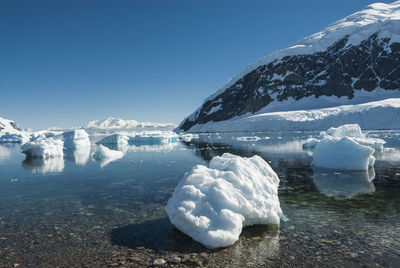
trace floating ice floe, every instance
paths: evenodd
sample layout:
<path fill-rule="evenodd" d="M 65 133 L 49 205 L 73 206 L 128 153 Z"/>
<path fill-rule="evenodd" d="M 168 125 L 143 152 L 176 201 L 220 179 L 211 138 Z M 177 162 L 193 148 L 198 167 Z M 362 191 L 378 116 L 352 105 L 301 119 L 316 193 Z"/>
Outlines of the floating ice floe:
<path fill-rule="evenodd" d="M 51 138 L 41 138 L 25 143 L 21 148 L 23 153 L 27 155 L 27 157 L 38 158 L 43 158 L 45 159 L 53 157 L 58 157 L 63 156 L 63 141 L 59 139 Z"/>
<path fill-rule="evenodd" d="M 236 140 L 239 141 L 257 141 L 261 140 L 261 138 L 257 136 L 244 136 L 240 137 L 236 137 Z"/>
<path fill-rule="evenodd" d="M 199 137 L 199 135 L 198 134 L 188 133 L 181 133 L 183 134 L 179 134 L 179 136 L 182 140 L 186 142 L 190 142 L 194 139 L 198 139 Z"/>
<path fill-rule="evenodd" d="M 365 170 L 374 165 L 375 159 L 373 155 L 376 150 L 383 150 L 384 140 L 375 138 L 366 137 L 362 132 L 358 124 L 347 124 L 336 128 L 332 127 L 325 132 L 320 132 L 320 139 L 310 138 L 305 142 L 303 144 L 303 149 L 313 150 L 313 160 L 312 164 L 315 166 L 333 169 L 352 170 Z"/>
<path fill-rule="evenodd" d="M 316 145 L 321 141 L 315 138 L 310 138 L 306 140 L 302 145 L 303 149 L 307 150 L 314 149 Z"/>
<path fill-rule="evenodd" d="M 137 144 L 157 145 L 162 144 L 173 143 L 177 142 L 179 137 L 175 133 L 163 134 L 153 133 L 155 134 L 137 134 L 129 139 L 129 142 Z"/>
<path fill-rule="evenodd" d="M 373 167 L 375 160 L 373 154 L 375 150 L 373 148 L 363 145 L 348 137 L 340 138 L 326 137 L 319 142 L 315 147 L 313 151 L 313 158 L 312 165 L 325 168 L 343 170 L 366 170 L 370 167 Z"/>
<path fill-rule="evenodd" d="M 97 160 L 101 160 L 101 167 L 103 167 L 107 165 L 111 162 L 119 159 L 123 157 L 124 153 L 120 151 L 112 150 L 100 144 L 97 150 L 93 155 L 93 159 Z"/>
<path fill-rule="evenodd" d="M 383 150 L 383 147 L 386 142 L 384 140 L 380 139 L 367 137 L 363 134 L 359 125 L 357 124 L 346 124 L 336 128 L 332 127 L 327 130 L 320 133 L 320 139 L 312 138 L 308 139 L 303 145 L 303 149 L 312 149 L 319 143 L 321 139 L 328 138 L 335 138 L 339 139 L 345 137 L 350 138 L 358 143 L 363 145 L 368 146 L 376 150 Z"/>
<path fill-rule="evenodd" d="M 90 147 L 90 142 L 88 133 L 84 130 L 83 129 L 79 129 L 77 130 L 69 131 L 65 132 L 62 134 L 64 142 L 64 147 L 67 149 L 74 149 L 80 147 Z"/>
<path fill-rule="evenodd" d="M 115 134 L 105 137 L 96 143 L 99 144 L 113 144 L 124 145 L 128 144 L 129 139 L 131 139 L 128 136 L 120 134 Z"/>
<path fill-rule="evenodd" d="M 169 200 L 166 209 L 170 221 L 180 230 L 207 247 L 214 248 L 229 246 L 237 241 L 244 226 L 259 224 L 279 224 L 282 213 L 278 197 L 279 178 L 269 165 L 259 156 L 244 158 L 226 153 L 221 156 L 213 157 L 208 166 L 196 165 L 190 172 L 186 173 L 177 186 L 173 195 Z"/>
<path fill-rule="evenodd" d="M 0 137 L 0 143 L 19 143 L 23 144 L 29 141 L 29 137 L 23 134 L 5 134 Z"/>

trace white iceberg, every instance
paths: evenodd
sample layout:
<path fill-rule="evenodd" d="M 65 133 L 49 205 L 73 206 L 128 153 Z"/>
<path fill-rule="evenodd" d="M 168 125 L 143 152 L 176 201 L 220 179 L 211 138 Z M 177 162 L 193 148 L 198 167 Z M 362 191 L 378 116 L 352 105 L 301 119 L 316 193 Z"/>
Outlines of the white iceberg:
<path fill-rule="evenodd" d="M 341 138 L 327 137 L 318 142 L 313 151 L 313 158 L 312 165 L 325 168 L 343 170 L 366 170 L 370 167 L 373 167 L 375 160 L 373 154 L 375 150 L 373 148 L 366 146 L 360 144 L 348 137 Z"/>
<path fill-rule="evenodd" d="M 74 130 L 65 132 L 62 134 L 64 142 L 64 145 L 66 149 L 74 149 L 80 147 L 90 147 L 90 142 L 88 133 L 85 130 L 81 129 L 77 129 L 79 130 Z"/>
<path fill-rule="evenodd" d="M 29 137 L 21 133 L 22 134 L 5 134 L 0 137 L 0 143 L 19 143 L 23 144 L 29 141 Z"/>
<path fill-rule="evenodd" d="M 366 137 L 362 132 L 360 126 L 357 124 L 346 124 L 335 128 L 336 127 L 332 127 L 330 128 L 325 132 L 321 132 L 321 136 L 327 135 L 330 136 L 340 138 L 347 137 L 362 138 L 366 138 Z"/>
<path fill-rule="evenodd" d="M 302 148 L 306 150 L 310 150 L 314 149 L 316 145 L 321 141 L 315 138 L 310 138 L 308 139 L 302 144 Z"/>
<path fill-rule="evenodd" d="M 128 144 L 129 139 L 131 139 L 128 136 L 120 134 L 114 134 L 106 137 L 95 143 L 100 144 L 113 144 L 124 145 Z"/>
<path fill-rule="evenodd" d="M 326 132 L 322 131 L 320 134 L 320 139 L 310 138 L 303 143 L 303 149 L 307 149 L 311 150 L 315 148 L 315 146 L 319 143 L 321 139 L 330 138 L 334 138 L 338 139 L 346 137 L 349 138 L 358 143 L 372 148 L 375 150 L 383 150 L 383 147 L 386 142 L 384 140 L 375 138 L 367 137 L 363 134 L 359 125 L 357 124 L 347 124 L 337 127 L 333 127 L 329 128 Z"/>
<path fill-rule="evenodd" d="M 166 210 L 170 220 L 178 229 L 190 236 L 195 240 L 210 248 L 226 247 L 236 242 L 244 226 L 259 224 L 279 224 L 282 213 L 278 196 L 279 178 L 269 165 L 259 156 L 244 158 L 226 153 L 221 156 L 213 157 L 208 167 L 201 165 L 196 166 L 184 176 L 177 186 L 173 195 L 167 203 Z"/>
<path fill-rule="evenodd" d="M 92 155 L 93 159 L 97 160 L 101 160 L 101 167 L 103 167 L 107 165 L 111 162 L 119 159 L 123 157 L 124 153 L 120 151 L 112 150 L 103 145 L 99 145 L 98 150 Z"/>
<path fill-rule="evenodd" d="M 63 141 L 58 139 L 50 138 L 40 138 L 35 140 L 24 144 L 21 148 L 23 153 L 27 155 L 27 157 L 38 158 L 43 158 L 45 159 L 53 157 L 58 157 L 63 156 Z"/>
<path fill-rule="evenodd" d="M 142 134 L 137 134 L 134 136 L 129 138 L 131 139 L 128 141 L 137 144 L 155 145 L 173 143 L 178 142 L 179 138 L 177 134 L 173 133 L 146 133 Z"/>

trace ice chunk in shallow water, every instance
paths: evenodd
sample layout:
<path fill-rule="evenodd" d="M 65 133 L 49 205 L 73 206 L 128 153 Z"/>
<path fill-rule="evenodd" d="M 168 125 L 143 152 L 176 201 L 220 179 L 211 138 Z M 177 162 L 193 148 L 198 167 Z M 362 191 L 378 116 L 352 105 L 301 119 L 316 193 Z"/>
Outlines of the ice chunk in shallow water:
<path fill-rule="evenodd" d="M 362 194 L 371 193 L 375 191 L 374 185 L 372 181 L 375 177 L 375 173 L 374 169 L 370 169 L 363 171 L 339 172 L 331 172 L 324 170 L 313 168 L 313 179 L 314 183 L 320 192 L 329 197 L 336 196 L 340 196 L 346 198 L 351 198 L 356 195 Z"/>
<path fill-rule="evenodd" d="M 100 144 L 97 150 L 93 155 L 93 159 L 97 160 L 101 160 L 101 167 L 103 167 L 107 165 L 111 162 L 119 159 L 123 157 L 123 152 L 114 150 L 112 150 Z"/>
<path fill-rule="evenodd" d="M 350 138 L 345 137 L 343 138 L 339 138 L 327 137 L 320 141 L 316 146 L 313 152 L 313 158 L 312 165 L 325 168 L 343 170 L 366 170 L 374 165 L 375 159 L 372 155 L 374 153 L 374 149 L 360 144 Z"/>
<path fill-rule="evenodd" d="M 90 147 L 90 142 L 88 133 L 84 130 L 83 129 L 79 129 L 77 130 L 69 131 L 65 132 L 62 134 L 64 142 L 64 147 L 68 149 L 74 149 L 80 147 Z"/>
<path fill-rule="evenodd" d="M 129 138 L 128 136 L 119 134 L 114 134 L 109 136 L 108 136 L 104 138 L 97 142 L 97 144 L 113 144 L 124 145 L 128 144 Z"/>
<path fill-rule="evenodd" d="M 23 153 L 27 155 L 27 157 L 40 158 L 45 158 L 43 159 L 54 157 L 59 157 L 63 156 L 63 141 L 58 139 L 52 138 L 40 138 L 35 140 L 24 144 L 21 148 Z"/>
<path fill-rule="evenodd" d="M 207 247 L 214 248 L 229 246 L 237 241 L 244 226 L 258 224 L 279 224 L 282 213 L 278 197 L 279 178 L 269 165 L 259 156 L 244 158 L 226 153 L 221 156 L 216 156 L 210 161 L 209 167 L 198 165 L 185 175 L 176 188 L 166 207 L 166 211 L 172 223 L 180 230 Z"/>

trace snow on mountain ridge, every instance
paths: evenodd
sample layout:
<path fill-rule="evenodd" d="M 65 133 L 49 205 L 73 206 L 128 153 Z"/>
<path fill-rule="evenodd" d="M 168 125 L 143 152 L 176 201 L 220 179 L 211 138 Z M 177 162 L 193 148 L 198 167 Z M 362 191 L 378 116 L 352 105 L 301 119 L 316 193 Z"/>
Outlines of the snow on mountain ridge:
<path fill-rule="evenodd" d="M 20 128 L 14 121 L 0 117 L 0 134 L 6 134 L 4 133 L 15 134 L 21 134 L 22 130 Z"/>
<path fill-rule="evenodd" d="M 172 128 L 176 127 L 176 125 L 172 123 L 158 123 L 144 122 L 140 122 L 136 120 L 126 120 L 118 118 L 110 117 L 109 118 L 102 120 L 95 120 L 91 121 L 84 126 L 84 128 L 88 129 L 92 128 L 93 129 L 133 129 L 137 128 L 144 129 L 150 128 L 148 129 L 159 128 Z"/>
<path fill-rule="evenodd" d="M 379 37 L 390 37 L 392 42 L 395 41 L 400 42 L 400 32 L 395 30 L 400 28 L 400 1 L 396 1 L 390 4 L 380 3 L 376 3 L 369 5 L 364 9 L 350 15 L 331 24 L 323 30 L 302 39 L 298 41 L 293 45 L 287 48 L 271 53 L 266 56 L 261 58 L 250 64 L 236 76 L 229 81 L 229 82 L 205 99 L 204 102 L 212 99 L 236 83 L 241 77 L 260 66 L 267 64 L 273 60 L 289 56 L 303 54 L 309 54 L 325 50 L 336 41 L 349 34 L 350 38 L 347 44 L 357 44 L 374 33 L 379 31 Z M 362 26 L 363 31 L 359 31 Z M 375 24 L 380 21 L 379 25 Z"/>

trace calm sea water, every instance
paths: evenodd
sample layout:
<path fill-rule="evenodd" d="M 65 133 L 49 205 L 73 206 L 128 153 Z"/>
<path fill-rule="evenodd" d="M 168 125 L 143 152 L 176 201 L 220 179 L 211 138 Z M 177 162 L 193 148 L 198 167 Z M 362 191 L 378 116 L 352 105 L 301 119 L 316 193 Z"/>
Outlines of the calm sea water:
<path fill-rule="evenodd" d="M 171 254 L 187 254 L 207 252 L 208 256 L 202 263 L 209 266 L 264 266 L 308 264 L 314 266 L 399 266 L 400 256 L 400 131 L 370 131 L 368 135 L 386 140 L 385 151 L 376 153 L 375 168 L 365 172 L 340 172 L 313 169 L 310 165 L 312 157 L 310 152 L 302 150 L 301 143 L 309 137 L 318 135 L 312 132 L 268 133 L 203 134 L 193 140 L 164 145 L 132 146 L 117 148 L 125 152 L 124 158 L 111 162 L 97 162 L 90 159 L 90 149 L 69 152 L 61 159 L 37 160 L 26 160 L 19 145 L 0 145 L 0 266 L 11 266 L 19 263 L 23 266 L 70 267 L 79 266 L 140 266 L 151 263 L 153 258 Z M 206 164 L 214 156 L 227 152 L 243 156 L 261 155 L 280 176 L 279 196 L 284 215 L 280 226 L 258 226 L 246 228 L 238 242 L 230 248 L 212 251 L 206 249 L 178 231 L 171 225 L 164 211 L 164 206 L 183 174 L 197 164 Z M 137 253 L 143 262 L 130 261 L 128 257 Z"/>

